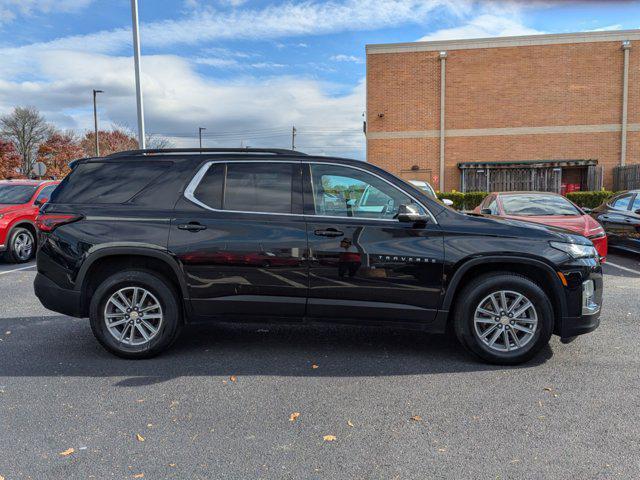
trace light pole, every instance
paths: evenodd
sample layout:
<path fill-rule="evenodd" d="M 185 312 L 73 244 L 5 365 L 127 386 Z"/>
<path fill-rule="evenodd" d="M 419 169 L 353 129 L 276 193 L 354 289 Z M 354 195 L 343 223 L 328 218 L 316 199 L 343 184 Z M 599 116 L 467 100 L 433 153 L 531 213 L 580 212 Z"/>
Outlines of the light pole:
<path fill-rule="evenodd" d="M 95 140 L 95 154 L 97 158 L 99 155 L 99 147 L 98 128 L 97 105 L 96 98 L 98 93 L 105 93 L 101 90 L 93 89 L 93 100 L 94 118 Z"/>
<path fill-rule="evenodd" d="M 138 8 L 137 0 L 131 0 L 133 35 L 134 59 L 134 63 L 136 87 L 137 110 L 138 122 L 138 129 L 139 145 L 141 149 L 145 149 L 146 147 L 143 103 L 140 79 L 140 40 L 139 31 Z"/>
<path fill-rule="evenodd" d="M 207 129 L 205 128 L 207 127 L 199 127 L 199 148 L 202 149 L 202 132 Z"/>

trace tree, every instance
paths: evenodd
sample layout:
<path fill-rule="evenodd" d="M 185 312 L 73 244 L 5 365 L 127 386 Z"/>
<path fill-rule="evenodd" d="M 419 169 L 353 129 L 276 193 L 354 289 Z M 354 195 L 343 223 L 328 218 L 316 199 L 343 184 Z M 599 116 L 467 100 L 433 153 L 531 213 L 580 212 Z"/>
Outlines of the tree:
<path fill-rule="evenodd" d="M 47 176 L 55 177 L 57 179 L 65 177 L 70 172 L 69 163 L 73 160 L 84 157 L 84 152 L 79 143 L 72 132 L 55 132 L 47 141 L 40 145 L 38 152 L 38 160 L 44 163 L 47 167 Z"/>
<path fill-rule="evenodd" d="M 12 142 L 0 139 L 0 179 L 5 179 L 14 178 L 22 176 L 17 172 L 21 170 L 21 158 Z"/>
<path fill-rule="evenodd" d="M 100 155 L 107 155 L 121 151 L 138 149 L 138 141 L 128 132 L 121 128 L 115 127 L 108 131 L 99 131 L 99 143 Z M 86 133 L 80 144 L 85 156 L 95 156 L 95 133 L 91 131 Z"/>
<path fill-rule="evenodd" d="M 12 113 L 4 116 L 0 118 L 0 135 L 13 143 L 22 160 L 21 170 L 24 175 L 28 175 L 32 168 L 39 145 L 47 139 L 52 133 L 52 128 L 35 107 L 15 107 Z"/>
<path fill-rule="evenodd" d="M 174 148 L 175 146 L 173 142 L 167 138 L 163 136 L 156 134 L 146 134 L 145 138 L 146 140 L 146 147 L 149 149 L 163 149 Z"/>

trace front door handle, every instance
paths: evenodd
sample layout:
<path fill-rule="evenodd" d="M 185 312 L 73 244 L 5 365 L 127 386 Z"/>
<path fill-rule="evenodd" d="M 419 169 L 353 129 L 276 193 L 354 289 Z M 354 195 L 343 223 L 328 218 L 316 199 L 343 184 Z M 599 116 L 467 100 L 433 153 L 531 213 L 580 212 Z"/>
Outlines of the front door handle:
<path fill-rule="evenodd" d="M 189 222 L 191 223 L 177 225 L 179 226 L 176 227 L 181 230 L 185 230 L 193 232 L 201 231 L 206 229 L 208 228 L 204 225 L 200 224 L 196 222 Z"/>
<path fill-rule="evenodd" d="M 328 228 L 325 230 L 315 230 L 314 233 L 315 235 L 320 236 L 330 237 L 332 238 L 339 237 L 344 235 L 344 232 L 338 230 L 334 228 Z"/>

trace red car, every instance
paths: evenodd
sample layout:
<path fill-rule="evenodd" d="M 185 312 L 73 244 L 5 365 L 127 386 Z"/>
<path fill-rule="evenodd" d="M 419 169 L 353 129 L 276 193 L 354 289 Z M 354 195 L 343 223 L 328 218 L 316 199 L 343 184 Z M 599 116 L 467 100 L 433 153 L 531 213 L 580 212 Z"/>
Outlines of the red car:
<path fill-rule="evenodd" d="M 473 212 L 482 214 L 495 215 L 511 219 L 522 220 L 566 229 L 587 237 L 592 241 L 601 258 L 602 263 L 606 260 L 608 245 L 606 233 L 601 225 L 594 219 L 566 198 L 558 194 L 543 192 L 495 192 L 488 195 Z"/>
<path fill-rule="evenodd" d="M 0 254 L 3 254 L 5 260 L 16 263 L 23 263 L 32 259 L 35 254 L 37 238 L 35 222 L 40 206 L 48 201 L 53 191 L 60 182 L 56 181 L 12 180 L 0 181 Z"/>

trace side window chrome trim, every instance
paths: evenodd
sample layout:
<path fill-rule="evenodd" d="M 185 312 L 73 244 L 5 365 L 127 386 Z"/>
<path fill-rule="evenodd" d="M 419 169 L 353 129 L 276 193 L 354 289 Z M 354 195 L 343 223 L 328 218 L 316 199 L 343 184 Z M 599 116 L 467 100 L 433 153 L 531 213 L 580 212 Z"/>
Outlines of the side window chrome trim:
<path fill-rule="evenodd" d="M 197 205 L 210 211 L 218 212 L 241 213 L 267 215 L 325 218 L 346 219 L 362 221 L 390 222 L 397 223 L 396 219 L 381 219 L 358 217 L 350 217 L 323 215 L 312 215 L 292 213 L 262 212 L 217 209 L 209 206 L 200 201 L 195 197 L 194 193 L 200 183 L 211 166 L 217 163 L 275 163 L 308 164 L 333 165 L 362 171 L 378 178 L 404 194 L 425 210 L 434 224 L 438 224 L 434 216 L 427 207 L 413 196 L 383 177 L 366 169 L 345 164 L 330 162 L 320 162 L 297 160 L 293 161 L 289 160 L 254 160 L 229 159 L 225 160 L 213 160 L 202 165 L 196 174 L 188 184 L 183 195 L 188 200 Z"/>

